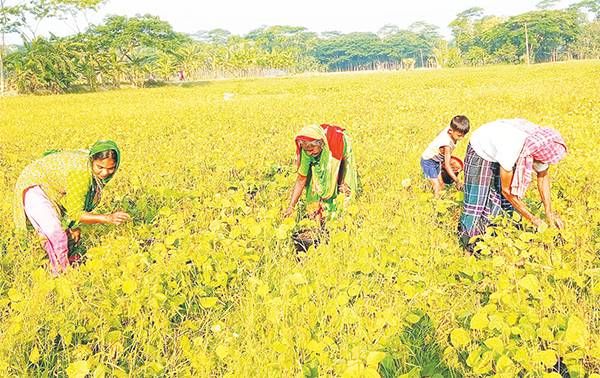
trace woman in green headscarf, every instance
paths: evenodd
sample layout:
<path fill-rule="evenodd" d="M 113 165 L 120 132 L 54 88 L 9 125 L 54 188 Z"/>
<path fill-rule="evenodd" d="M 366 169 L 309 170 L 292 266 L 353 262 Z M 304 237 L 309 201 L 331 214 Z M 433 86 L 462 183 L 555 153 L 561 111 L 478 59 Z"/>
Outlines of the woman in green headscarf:
<path fill-rule="evenodd" d="M 309 217 L 315 219 L 319 222 L 336 218 L 342 213 L 344 207 L 356 193 L 357 185 L 357 177 L 354 156 L 349 140 L 343 128 L 333 125 L 322 124 L 305 126 L 295 138 L 298 170 L 297 180 L 293 189 L 288 209 L 284 213 L 284 217 L 291 216 L 304 189 L 306 188 L 306 210 Z M 341 192 L 344 196 L 343 201 L 336 200 Z"/>
<path fill-rule="evenodd" d="M 112 178 L 120 165 L 120 152 L 114 141 L 100 141 L 95 143 L 90 151 L 54 151 L 33 162 L 24 169 L 17 181 L 15 189 L 14 214 L 17 230 L 26 231 L 27 220 L 44 240 L 44 245 L 49 257 L 52 272 L 56 277 L 61 271 L 65 272 L 68 265 L 68 236 L 72 237 L 74 241 L 78 242 L 80 235 L 79 223 L 91 224 L 99 223 L 119 225 L 130 218 L 129 214 L 122 212 L 107 214 L 92 213 L 100 201 L 102 189 Z"/>

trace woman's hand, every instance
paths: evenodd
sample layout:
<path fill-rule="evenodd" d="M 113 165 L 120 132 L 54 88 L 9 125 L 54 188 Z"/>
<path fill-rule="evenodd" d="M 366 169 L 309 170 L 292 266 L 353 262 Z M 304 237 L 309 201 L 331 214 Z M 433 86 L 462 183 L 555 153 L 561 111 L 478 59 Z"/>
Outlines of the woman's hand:
<path fill-rule="evenodd" d="M 301 194 L 305 187 L 307 178 L 307 176 L 297 175 L 297 179 L 293 188 L 290 200 L 290 204 L 284 213 L 282 214 L 284 218 L 290 217 L 293 213 L 295 209 L 295 205 L 297 204 Z"/>
<path fill-rule="evenodd" d="M 80 236 L 81 232 L 80 228 L 70 229 L 71 228 L 67 229 L 67 233 L 70 238 L 72 238 L 75 243 L 78 243 L 80 239 Z"/>
<path fill-rule="evenodd" d="M 351 191 L 349 185 L 345 182 L 340 182 L 342 183 L 338 185 L 338 191 L 348 197 L 351 195 Z"/>
<path fill-rule="evenodd" d="M 116 225 L 120 225 L 131 218 L 129 214 L 124 212 L 116 212 L 111 214 L 109 214 L 107 219 L 109 224 Z"/>
<path fill-rule="evenodd" d="M 290 205 L 282 214 L 283 218 L 286 218 L 291 217 L 295 210 L 295 207 Z"/>

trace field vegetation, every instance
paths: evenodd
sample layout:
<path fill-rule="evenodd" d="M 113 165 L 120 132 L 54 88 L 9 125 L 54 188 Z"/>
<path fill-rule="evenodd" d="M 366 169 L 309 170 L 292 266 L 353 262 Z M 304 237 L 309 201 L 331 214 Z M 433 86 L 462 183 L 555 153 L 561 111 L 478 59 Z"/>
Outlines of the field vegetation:
<path fill-rule="evenodd" d="M 124 85 L 140 87 L 162 85 L 169 81 L 189 80 L 267 76 L 313 72 L 411 69 L 551 62 L 571 60 L 600 59 L 600 0 L 585 0 L 562 5 L 558 0 L 540 1 L 535 10 L 512 16 L 487 14 L 483 8 L 473 7 L 460 12 L 449 25 L 453 37 L 447 40 L 440 32 L 439 26 L 422 21 L 414 22 L 404 29 L 392 24 L 383 25 L 377 32 L 351 32 L 346 34 L 336 31 L 318 33 L 297 25 L 260 26 L 244 35 L 235 35 L 224 29 L 202 30 L 192 34 L 178 33 L 174 27 L 154 14 L 132 16 L 109 15 L 99 24 L 87 24 L 81 16 L 102 7 L 108 0 L 28 0 L 0 3 L 0 34 L 20 35 L 24 43 L 0 49 L 0 73 L 5 70 L 7 89 L 12 93 L 55 93 L 93 91 Z M 58 32 L 46 37 L 36 34 L 37 27 L 52 18 L 62 19 L 67 25 L 75 23 L 72 28 L 77 34 L 57 38 Z M 4 94 L 2 74 L 0 75 L 0 94 Z"/>
<path fill-rule="evenodd" d="M 56 96 L 0 98 L 0 234 L 0 377 L 475 377 L 597 377 L 600 370 L 599 298 L 600 292 L 600 192 L 598 146 L 600 139 L 600 61 L 586 61 L 538 65 L 303 76 L 284 78 L 191 82 L 181 86 Z M 462 197 L 450 186 L 438 201 L 421 175 L 418 159 L 425 146 L 455 114 L 467 114 L 474 128 L 494 119 L 520 117 L 561 131 L 570 151 L 559 165 L 551 168 L 553 205 L 567 225 L 564 231 L 548 228 L 537 229 L 516 219 L 501 221 L 484 239 L 481 258 L 464 258 L 455 233 Z M 22 168 L 51 148 L 72 149 L 89 147 L 98 139 L 114 139 L 122 149 L 122 167 L 105 191 L 103 209 L 129 211 L 135 219 L 120 228 L 98 225 L 84 229 L 85 263 L 55 280 L 47 269 L 44 249 L 32 232 L 25 240 L 13 235 L 12 210 L 13 186 Z M 329 241 L 298 255 L 289 240 L 292 232 L 308 226 L 306 219 L 281 219 L 295 178 L 294 136 L 301 126 L 313 123 L 335 124 L 346 128 L 356 152 L 363 192 L 342 220 L 329 223 Z M 530 190 L 525 200 L 535 213 L 543 213 L 535 190 Z M 462 141 L 455 153 L 462 158 L 468 141 Z"/>

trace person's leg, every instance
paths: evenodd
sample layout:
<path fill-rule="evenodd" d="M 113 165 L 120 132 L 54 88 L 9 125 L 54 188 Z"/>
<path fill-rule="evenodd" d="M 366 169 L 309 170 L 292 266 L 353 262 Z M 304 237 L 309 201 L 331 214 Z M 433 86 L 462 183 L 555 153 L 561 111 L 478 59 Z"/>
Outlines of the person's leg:
<path fill-rule="evenodd" d="M 489 212 L 489 196 L 491 183 L 493 175 L 491 171 L 491 163 L 481 158 L 468 144 L 465 160 L 465 174 L 463 211 L 459 222 L 458 229 L 460 236 L 460 242 L 463 247 L 470 252 L 473 252 L 474 244 L 470 243 L 470 239 L 474 237 L 485 233 L 488 220 L 486 216 Z"/>
<path fill-rule="evenodd" d="M 432 179 L 428 179 L 432 185 L 433 186 L 434 194 L 435 198 L 440 198 L 440 193 L 444 188 L 445 186 L 443 182 L 440 174 L 438 177 Z"/>
<path fill-rule="evenodd" d="M 54 207 L 44 191 L 38 185 L 27 190 L 24 195 L 24 206 L 27 217 L 40 236 L 45 239 L 44 246 L 49 258 L 53 275 L 58 276 L 60 271 L 65 272 L 68 264 L 68 236 L 62 227 L 60 219 Z"/>
<path fill-rule="evenodd" d="M 439 192 L 445 187 L 441 179 L 441 168 L 440 163 L 432 160 L 428 160 L 421 158 L 420 163 L 424 175 L 432 185 L 434 192 L 435 197 L 439 199 Z"/>

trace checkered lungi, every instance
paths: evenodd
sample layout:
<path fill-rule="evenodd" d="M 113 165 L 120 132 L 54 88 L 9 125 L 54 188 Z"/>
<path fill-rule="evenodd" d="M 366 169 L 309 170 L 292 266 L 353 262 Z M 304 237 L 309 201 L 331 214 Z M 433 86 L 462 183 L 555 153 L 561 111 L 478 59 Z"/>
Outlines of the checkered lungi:
<path fill-rule="evenodd" d="M 463 211 L 459 222 L 458 229 L 460 236 L 460 242 L 463 247 L 473 253 L 474 243 L 468 243 L 472 237 L 484 234 L 492 219 L 504 212 L 511 212 L 515 209 L 506 198 L 502 195 L 502 191 L 500 177 L 500 165 L 496 162 L 489 162 L 478 155 L 469 144 L 467 148 L 464 164 L 464 196 L 465 194 Z"/>

